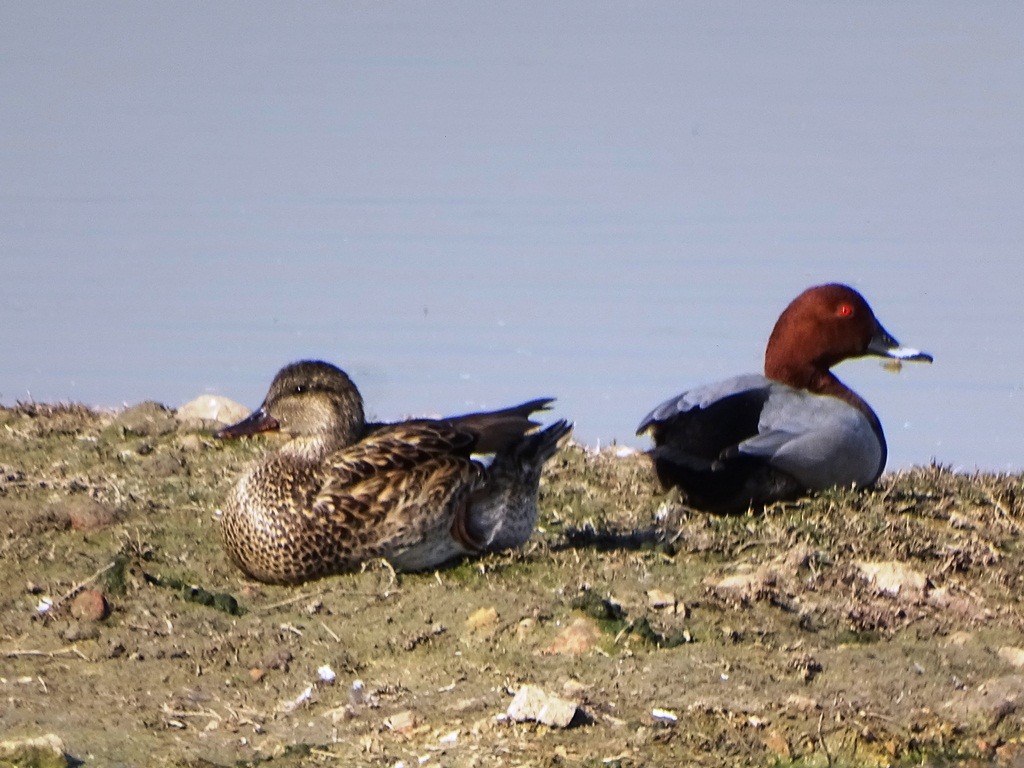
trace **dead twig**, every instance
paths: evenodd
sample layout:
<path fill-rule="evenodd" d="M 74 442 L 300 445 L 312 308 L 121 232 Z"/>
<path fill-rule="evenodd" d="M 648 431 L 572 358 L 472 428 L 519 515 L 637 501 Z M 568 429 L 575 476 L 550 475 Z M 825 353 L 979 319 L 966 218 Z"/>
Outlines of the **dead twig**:
<path fill-rule="evenodd" d="M 332 630 L 322 621 L 319 622 L 322 627 L 332 638 L 336 643 L 340 643 L 341 641 L 340 637 Z"/>
<path fill-rule="evenodd" d="M 310 593 L 302 593 L 278 602 L 264 606 L 260 606 L 257 610 L 264 611 L 269 611 L 295 603 L 312 597 L 317 599 L 323 596 L 324 591 Z"/>
<path fill-rule="evenodd" d="M 824 716 L 823 712 L 819 717 L 817 728 L 817 737 L 826 758 L 828 768 L 832 768 L 833 764 L 833 758 L 831 754 L 822 732 L 822 725 Z"/>
<path fill-rule="evenodd" d="M 2 652 L 5 657 L 12 658 L 25 656 L 32 657 L 42 657 L 53 658 L 66 655 L 76 655 L 83 660 L 91 661 L 76 645 L 71 647 L 54 651 L 44 651 L 32 649 L 17 649 Z"/>
<path fill-rule="evenodd" d="M 203 717 L 213 718 L 220 722 L 224 721 L 224 717 L 219 713 L 211 708 L 194 710 L 190 711 L 186 710 L 174 709 L 166 703 L 161 705 L 161 711 L 169 717 L 176 718 Z"/>

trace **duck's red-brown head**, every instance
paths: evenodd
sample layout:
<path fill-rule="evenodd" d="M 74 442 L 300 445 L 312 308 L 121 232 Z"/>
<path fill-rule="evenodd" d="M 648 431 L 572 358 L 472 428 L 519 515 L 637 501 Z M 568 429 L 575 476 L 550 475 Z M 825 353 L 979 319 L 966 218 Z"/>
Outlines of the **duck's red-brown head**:
<path fill-rule="evenodd" d="M 903 360 L 932 361 L 931 355 L 915 349 L 903 347 L 884 329 L 863 297 L 853 289 L 843 284 L 826 284 L 807 289 L 789 304 L 778 319 L 769 339 L 765 355 L 765 376 L 795 387 L 826 393 L 836 385 L 843 386 L 828 373 L 828 369 L 845 359 L 869 355 L 875 355 Z"/>

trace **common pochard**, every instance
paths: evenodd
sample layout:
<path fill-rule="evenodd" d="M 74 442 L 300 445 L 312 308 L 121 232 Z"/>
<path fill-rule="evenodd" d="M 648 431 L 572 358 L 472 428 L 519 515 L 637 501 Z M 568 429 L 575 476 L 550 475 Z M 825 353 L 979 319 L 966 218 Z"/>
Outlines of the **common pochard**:
<path fill-rule="evenodd" d="M 784 309 L 771 334 L 765 354 L 764 375 L 747 374 L 692 389 L 659 405 L 643 419 L 636 434 L 651 433 L 655 446 L 649 453 L 664 487 L 680 486 L 692 506 L 714 512 L 735 512 L 835 486 L 869 486 L 877 480 L 886 464 L 887 448 L 880 420 L 864 400 L 834 376 L 830 368 L 845 359 L 873 355 L 904 361 L 932 361 L 932 355 L 900 345 L 882 326 L 863 297 L 847 285 L 827 284 L 806 289 Z"/>

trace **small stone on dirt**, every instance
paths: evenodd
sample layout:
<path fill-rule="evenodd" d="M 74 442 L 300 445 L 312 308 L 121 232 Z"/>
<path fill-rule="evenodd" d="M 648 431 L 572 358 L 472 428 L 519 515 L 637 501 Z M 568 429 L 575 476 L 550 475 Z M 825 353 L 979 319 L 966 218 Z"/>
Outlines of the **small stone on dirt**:
<path fill-rule="evenodd" d="M 519 689 L 507 711 L 507 716 L 514 721 L 521 722 L 529 720 L 553 727 L 563 728 L 568 727 L 576 715 L 578 708 L 575 703 L 547 693 L 539 687 L 530 685 L 525 685 Z"/>
<path fill-rule="evenodd" d="M 927 578 L 924 574 L 911 568 L 906 564 L 894 561 L 883 561 L 879 562 L 860 562 L 856 564 L 862 578 L 874 587 L 878 593 L 894 597 L 902 596 L 912 598 L 923 596 L 928 583 Z"/>
<path fill-rule="evenodd" d="M 394 714 L 384 720 L 384 725 L 390 730 L 397 733 L 407 733 L 413 730 L 417 723 L 417 719 L 414 713 L 410 710 L 405 710 Z"/>
<path fill-rule="evenodd" d="M 465 627 L 468 634 L 478 637 L 489 637 L 494 634 L 497 627 L 498 613 L 494 607 L 487 607 L 475 610 L 468 618 L 465 623 Z"/>
<path fill-rule="evenodd" d="M 77 531 L 90 532 L 103 529 L 117 522 L 119 516 L 116 510 L 103 503 L 83 495 L 79 495 L 70 497 L 54 506 L 54 510 L 58 516 L 66 516 L 72 528 Z"/>
<path fill-rule="evenodd" d="M 328 684 L 334 683 L 336 679 L 336 674 L 330 666 L 325 664 L 320 666 L 317 671 L 318 676 L 321 682 Z"/>
<path fill-rule="evenodd" d="M 109 611 L 109 606 L 103 593 L 98 590 L 87 589 L 78 594 L 72 603 L 70 610 L 73 617 L 85 622 L 97 622 L 105 619 Z"/>
<path fill-rule="evenodd" d="M 744 572 L 732 574 L 718 579 L 708 577 L 702 583 L 721 598 L 743 602 L 756 599 L 765 593 L 774 581 L 759 570 L 755 572 Z"/>
<path fill-rule="evenodd" d="M 600 638 L 601 632 L 598 626 L 592 619 L 579 617 L 557 635 L 552 643 L 543 650 L 543 654 L 562 654 L 575 655 L 585 653 L 591 649 Z"/>
<path fill-rule="evenodd" d="M 225 425 L 236 423 L 248 416 L 250 412 L 248 408 L 226 397 L 215 395 L 202 395 L 179 407 L 175 413 L 175 418 L 184 425 L 206 427 L 216 424 Z"/>
<path fill-rule="evenodd" d="M 1008 646 L 1002 646 L 998 651 L 999 657 L 1008 663 L 1015 667 L 1024 667 L 1024 648 Z"/>

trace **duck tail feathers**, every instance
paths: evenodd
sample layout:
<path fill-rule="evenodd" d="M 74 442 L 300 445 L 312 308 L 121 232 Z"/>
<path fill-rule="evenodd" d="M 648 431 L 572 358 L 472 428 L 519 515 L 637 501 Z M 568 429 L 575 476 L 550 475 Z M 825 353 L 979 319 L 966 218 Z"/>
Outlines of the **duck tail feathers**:
<path fill-rule="evenodd" d="M 459 429 L 473 434 L 476 438 L 476 443 L 472 452 L 483 454 L 505 451 L 517 445 L 523 436 L 540 426 L 538 422 L 531 420 L 530 416 L 535 412 L 548 409 L 554 398 L 541 398 L 496 411 L 474 413 L 453 417 L 447 420 Z"/>
<path fill-rule="evenodd" d="M 573 424 L 563 419 L 557 421 L 543 429 L 525 436 L 515 449 L 515 454 L 522 462 L 540 466 L 553 456 L 573 429 Z"/>

